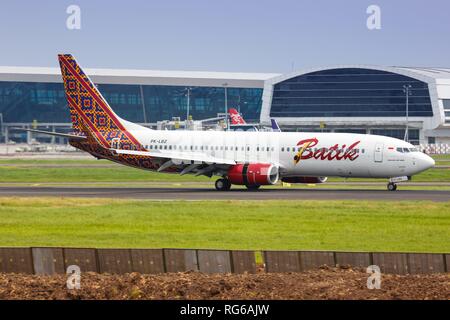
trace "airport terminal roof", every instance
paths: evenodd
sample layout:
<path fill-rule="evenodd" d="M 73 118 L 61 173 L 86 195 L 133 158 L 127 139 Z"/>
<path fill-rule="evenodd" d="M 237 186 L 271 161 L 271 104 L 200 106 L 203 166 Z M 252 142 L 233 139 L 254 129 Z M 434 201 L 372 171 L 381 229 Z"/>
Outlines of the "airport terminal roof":
<path fill-rule="evenodd" d="M 431 79 L 435 80 L 437 84 L 450 84 L 450 68 L 428 67 L 385 66 L 367 65 L 336 65 L 298 70 L 290 74 L 266 73 L 217 72 L 197 71 L 175 71 L 153 70 L 109 69 L 85 69 L 85 72 L 91 77 L 94 82 L 101 84 L 162 85 L 185 86 L 231 87 L 250 88 L 263 88 L 265 81 L 270 79 L 272 83 L 276 83 L 281 80 L 288 79 L 293 76 L 321 70 L 345 68 L 363 68 L 383 70 L 393 72 L 397 72 L 414 77 Z M 27 67 L 20 67 L 0 66 L 0 81 L 52 82 L 62 82 L 59 68 Z"/>
<path fill-rule="evenodd" d="M 274 73 L 251 73 L 229 72 L 180 71 L 144 70 L 110 69 L 92 69 L 86 68 L 84 71 L 91 77 L 94 82 L 101 84 L 122 84 L 155 85 L 192 86 L 230 87 L 251 88 L 263 88 L 265 80 L 281 75 Z M 27 67 L 18 67 L 0 66 L 0 81 L 50 82 L 62 82 L 59 68 Z"/>

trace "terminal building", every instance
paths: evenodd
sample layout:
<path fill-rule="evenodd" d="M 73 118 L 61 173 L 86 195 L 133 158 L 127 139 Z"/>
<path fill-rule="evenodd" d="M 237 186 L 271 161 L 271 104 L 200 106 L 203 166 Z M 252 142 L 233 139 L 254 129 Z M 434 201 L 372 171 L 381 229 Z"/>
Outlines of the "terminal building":
<path fill-rule="evenodd" d="M 191 117 L 195 120 L 215 118 L 231 107 L 238 109 L 246 121 L 260 125 L 269 125 L 271 118 L 275 118 L 283 131 L 307 131 L 369 133 L 390 136 L 403 139 L 408 128 L 408 140 L 415 144 L 450 144 L 450 69 L 438 68 L 386 67 L 360 65 L 346 65 L 303 70 L 285 75 L 266 73 L 245 73 L 91 69 L 84 70 L 96 84 L 105 98 L 118 115 L 127 120 L 155 128 L 158 122 L 176 117 L 183 121 Z M 59 69 L 55 68 L 11 67 L 0 67 L 0 108 L 1 142 L 8 141 L 22 142 L 29 141 L 30 134 L 11 130 L 12 127 L 23 126 L 63 132 L 70 131 L 70 119 Z"/>

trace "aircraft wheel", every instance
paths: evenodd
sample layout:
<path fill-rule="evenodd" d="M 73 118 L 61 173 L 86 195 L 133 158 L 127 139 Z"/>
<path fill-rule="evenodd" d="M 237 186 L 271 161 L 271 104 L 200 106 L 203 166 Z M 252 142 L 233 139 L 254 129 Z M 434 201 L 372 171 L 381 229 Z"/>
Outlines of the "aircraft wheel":
<path fill-rule="evenodd" d="M 260 185 L 246 185 L 247 189 L 250 190 L 258 190 L 260 187 Z"/>
<path fill-rule="evenodd" d="M 219 179 L 215 182 L 215 186 L 216 190 L 221 191 L 226 191 L 230 190 L 231 186 L 231 184 L 229 180 L 227 179 L 221 178 L 223 179 Z"/>
<path fill-rule="evenodd" d="M 393 191 L 397 190 L 397 184 L 390 182 L 389 184 L 388 182 L 387 188 L 389 191 Z"/>

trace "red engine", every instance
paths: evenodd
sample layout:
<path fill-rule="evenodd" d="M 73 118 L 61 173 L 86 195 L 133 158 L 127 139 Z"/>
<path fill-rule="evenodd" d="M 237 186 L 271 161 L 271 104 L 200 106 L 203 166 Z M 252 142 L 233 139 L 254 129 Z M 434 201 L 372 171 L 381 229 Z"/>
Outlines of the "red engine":
<path fill-rule="evenodd" d="M 258 163 L 254 164 L 238 164 L 231 167 L 228 172 L 228 177 L 229 181 L 233 184 L 240 185 L 246 185 L 250 186 L 255 185 L 272 185 L 277 183 L 279 176 L 279 172 L 278 167 L 270 164 L 263 164 Z"/>
<path fill-rule="evenodd" d="M 282 180 L 282 182 L 291 183 L 299 183 L 312 184 L 323 183 L 327 181 L 327 177 L 283 177 Z"/>

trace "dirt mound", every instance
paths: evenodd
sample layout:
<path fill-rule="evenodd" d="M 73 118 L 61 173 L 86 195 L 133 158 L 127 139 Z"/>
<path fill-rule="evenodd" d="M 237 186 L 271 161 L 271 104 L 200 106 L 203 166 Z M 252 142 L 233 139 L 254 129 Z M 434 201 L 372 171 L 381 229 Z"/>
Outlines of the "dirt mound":
<path fill-rule="evenodd" d="M 10 274 L 0 274 L 0 299 L 445 299 L 450 300 L 450 278 L 448 274 L 419 275 L 382 275 L 381 289 L 368 290 L 366 284 L 368 275 L 363 270 L 330 268 L 322 269 L 300 273 L 288 273 L 284 274 L 264 273 L 239 275 L 235 274 L 216 274 L 212 275 L 190 272 L 186 273 L 151 275 L 145 275 L 134 273 L 123 275 L 115 275 L 88 273 L 81 274 L 81 289 L 69 291 L 66 287 L 66 275 L 45 276 Z"/>

